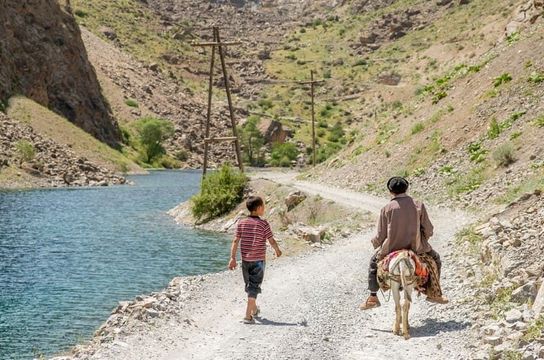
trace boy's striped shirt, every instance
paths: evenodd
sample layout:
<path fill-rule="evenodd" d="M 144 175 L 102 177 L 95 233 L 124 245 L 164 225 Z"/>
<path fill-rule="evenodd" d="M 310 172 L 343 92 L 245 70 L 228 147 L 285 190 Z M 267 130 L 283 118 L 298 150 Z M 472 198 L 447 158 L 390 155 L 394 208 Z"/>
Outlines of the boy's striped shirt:
<path fill-rule="evenodd" d="M 266 244 L 267 240 L 274 237 L 269 224 L 267 221 L 255 216 L 250 216 L 239 221 L 235 236 L 240 239 L 241 255 L 243 261 L 258 261 L 265 260 L 266 256 Z"/>

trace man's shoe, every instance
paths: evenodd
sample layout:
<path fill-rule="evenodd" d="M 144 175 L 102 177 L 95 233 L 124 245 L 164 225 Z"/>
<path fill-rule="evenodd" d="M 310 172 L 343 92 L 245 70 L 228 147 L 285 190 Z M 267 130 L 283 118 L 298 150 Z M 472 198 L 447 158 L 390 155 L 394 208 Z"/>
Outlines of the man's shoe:
<path fill-rule="evenodd" d="M 450 302 L 449 301 L 445 296 L 440 296 L 442 297 L 438 297 L 430 298 L 432 297 L 427 297 L 426 300 L 432 303 L 442 304 L 446 304 Z"/>
<path fill-rule="evenodd" d="M 381 306 L 381 304 L 377 296 L 369 296 L 366 302 L 362 303 L 359 308 L 362 310 L 367 310 Z"/>

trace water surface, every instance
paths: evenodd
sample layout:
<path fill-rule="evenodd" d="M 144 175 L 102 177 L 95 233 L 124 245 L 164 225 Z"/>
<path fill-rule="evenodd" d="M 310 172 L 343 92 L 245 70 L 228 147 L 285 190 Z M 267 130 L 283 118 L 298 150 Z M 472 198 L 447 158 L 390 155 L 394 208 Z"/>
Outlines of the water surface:
<path fill-rule="evenodd" d="M 0 359 L 31 359 L 38 354 L 53 355 L 91 337 L 95 329 L 104 322 L 118 301 L 132 299 L 137 295 L 163 289 L 174 276 L 209 273 L 223 269 L 229 252 L 229 240 L 226 236 L 187 229 L 178 225 L 166 214 L 168 210 L 198 191 L 200 174 L 196 172 L 161 171 L 145 176 L 130 176 L 135 185 L 104 188 L 47 190 L 0 192 Z"/>

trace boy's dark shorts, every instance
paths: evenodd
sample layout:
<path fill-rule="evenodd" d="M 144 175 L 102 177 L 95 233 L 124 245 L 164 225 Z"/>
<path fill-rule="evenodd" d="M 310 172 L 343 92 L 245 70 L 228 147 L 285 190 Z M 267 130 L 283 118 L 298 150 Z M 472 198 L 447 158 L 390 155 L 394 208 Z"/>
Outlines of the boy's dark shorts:
<path fill-rule="evenodd" d="M 252 262 L 242 261 L 242 266 L 243 276 L 245 284 L 245 290 L 249 298 L 257 298 L 257 296 L 261 291 L 261 285 L 263 281 L 264 275 L 265 265 L 265 261 L 258 261 Z"/>

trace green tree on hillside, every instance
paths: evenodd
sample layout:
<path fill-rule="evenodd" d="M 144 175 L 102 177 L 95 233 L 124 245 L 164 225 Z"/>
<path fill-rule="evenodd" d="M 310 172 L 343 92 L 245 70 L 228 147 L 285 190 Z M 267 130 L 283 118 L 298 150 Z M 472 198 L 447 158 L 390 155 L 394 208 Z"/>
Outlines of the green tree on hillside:
<path fill-rule="evenodd" d="M 241 130 L 241 136 L 243 147 L 243 153 L 244 161 L 252 166 L 263 166 L 265 162 L 264 157 L 264 152 L 260 149 L 264 146 L 265 140 L 261 133 L 257 127 L 258 121 L 260 120 L 259 117 L 251 116 Z"/>
<path fill-rule="evenodd" d="M 152 163 L 157 158 L 165 154 L 165 150 L 163 146 L 164 141 L 174 135 L 174 127 L 169 121 L 150 117 L 146 117 L 138 120 L 135 125 L 135 128 L 138 134 L 139 142 L 142 149 L 142 154 L 146 163 Z"/>
<path fill-rule="evenodd" d="M 271 155 L 270 165 L 274 166 L 289 167 L 292 161 L 296 160 L 297 156 L 298 156 L 299 152 L 295 144 L 291 143 L 278 143 L 273 146 L 272 150 Z"/>

